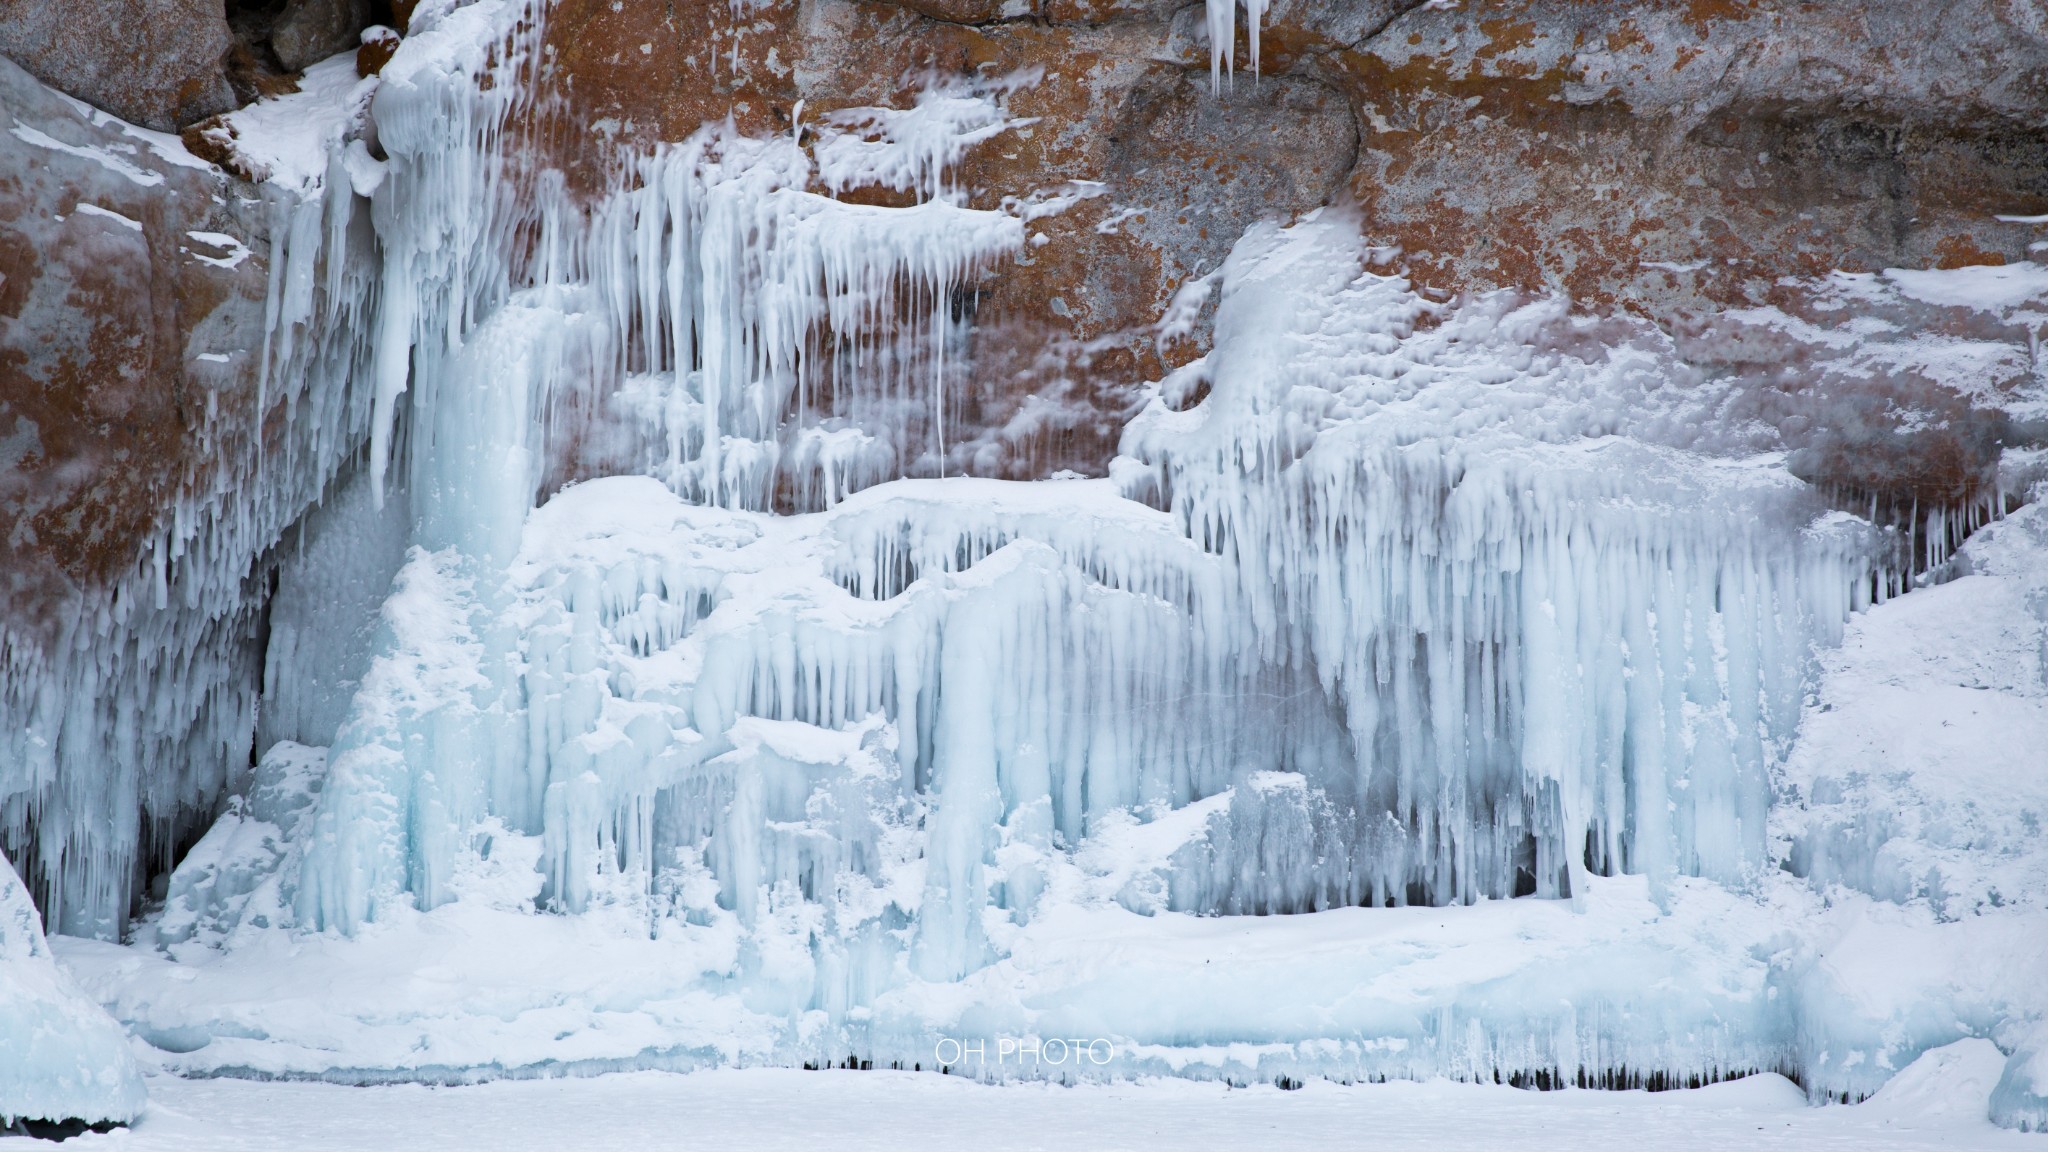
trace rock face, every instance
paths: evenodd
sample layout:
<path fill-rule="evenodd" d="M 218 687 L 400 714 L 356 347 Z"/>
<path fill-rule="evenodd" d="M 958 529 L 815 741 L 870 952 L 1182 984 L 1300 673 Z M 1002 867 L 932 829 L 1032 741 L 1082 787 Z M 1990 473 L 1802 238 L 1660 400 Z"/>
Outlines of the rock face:
<path fill-rule="evenodd" d="M 548 16 L 559 91 L 573 121 L 599 129 L 572 137 L 564 163 L 595 185 L 615 151 L 678 138 L 728 113 L 747 131 L 784 131 L 799 100 L 809 117 L 851 104 L 899 101 L 923 74 L 1037 75 L 1009 104 L 1034 126 L 970 156 L 963 170 L 975 204 L 1072 180 L 1100 181 L 1099 194 L 1042 221 L 1029 260 L 983 287 L 973 390 L 981 420 L 1000 427 L 1021 395 L 1058 397 L 1065 419 L 1020 441 L 985 442 L 966 468 L 1021 477 L 1065 467 L 1099 475 L 1136 388 L 1197 349 L 1157 345 L 1152 326 L 1181 285 L 1211 270 L 1247 224 L 1337 200 L 1356 203 L 1369 237 L 1393 249 L 1416 282 L 1441 295 L 1502 289 L 1567 296 L 1582 313 L 1640 318 L 1680 341 L 1705 373 L 1759 373 L 1728 314 L 1766 305 L 1797 314 L 1811 303 L 1797 280 L 1831 272 L 2023 262 L 2042 227 L 1998 218 L 2047 212 L 2048 28 L 2028 3 L 1794 5 L 1746 1 L 1558 6 L 1513 0 L 1446 6 L 1400 1 L 1276 4 L 1261 32 L 1259 75 L 1251 75 L 1249 35 L 1240 19 L 1235 72 L 1215 94 L 1199 7 L 1111 0 L 1030 5 L 956 0 L 755 5 L 745 21 L 714 5 L 681 10 L 564 0 Z M 1966 430 L 1939 448 L 1955 460 L 1934 480 L 1907 464 L 1824 478 L 1905 500 L 1949 498 L 1983 480 L 2001 430 L 1962 407 Z"/>
<path fill-rule="evenodd" d="M 0 144 L 0 360 L 0 417 L 9 446 L 0 478 L 0 553 L 15 611 L 68 590 L 103 585 L 132 567 L 167 498 L 177 492 L 190 469 L 193 440 L 210 421 L 252 402 L 255 347 L 261 348 L 266 266 L 261 205 L 217 170 L 186 153 L 176 138 L 139 132 L 103 115 L 83 113 L 15 66 L 0 61 L 0 107 L 20 126 Z"/>
<path fill-rule="evenodd" d="M 0 52 L 49 84 L 134 123 L 166 132 L 234 107 L 235 100 L 222 63 L 232 44 L 222 0 L 98 0 L 89 4 L 62 4 L 31 0 L 0 0 Z"/>
<path fill-rule="evenodd" d="M 297 71 L 336 54 L 357 49 L 359 33 L 371 22 L 369 0 L 291 0 L 271 28 L 270 44 L 285 67 Z"/>

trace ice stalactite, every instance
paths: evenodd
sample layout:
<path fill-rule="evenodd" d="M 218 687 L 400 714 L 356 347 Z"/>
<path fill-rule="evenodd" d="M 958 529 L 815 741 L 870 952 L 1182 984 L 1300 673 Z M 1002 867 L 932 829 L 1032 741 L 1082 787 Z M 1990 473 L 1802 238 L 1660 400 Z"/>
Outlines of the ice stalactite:
<path fill-rule="evenodd" d="M 714 127 L 634 164 L 628 188 L 599 209 L 592 228 L 586 275 L 633 333 L 622 349 L 635 377 L 627 393 L 655 443 L 653 465 L 669 484 L 690 497 L 730 507 L 828 507 L 852 491 L 899 475 L 944 472 L 948 373 L 959 375 L 965 334 L 954 300 L 992 260 L 1022 247 L 1023 222 L 1013 215 L 963 208 L 944 186 L 943 171 L 970 145 L 1012 125 L 982 89 L 926 91 L 911 111 L 857 110 L 837 114 L 811 128 L 818 176 L 831 188 L 880 184 L 924 196 L 914 208 L 886 208 L 847 203 L 806 191 L 813 162 L 795 139 L 749 140 Z"/>
<path fill-rule="evenodd" d="M 1248 62 L 1255 78 L 1260 68 L 1260 35 L 1265 11 L 1271 0 L 1205 0 L 1205 20 L 1210 49 L 1212 92 L 1221 92 L 1226 75 L 1233 81 L 1236 61 L 1236 22 L 1239 3 L 1244 6 L 1248 44 Z"/>
<path fill-rule="evenodd" d="M 370 478 L 405 460 L 416 550 L 384 615 L 391 634 L 340 734 L 295 898 L 302 923 L 352 928 L 395 902 L 431 907 L 446 899 L 447 857 L 486 814 L 586 859 L 579 839 L 556 825 L 593 819 L 592 773 L 551 764 L 589 743 L 522 749 L 549 732 L 506 663 L 526 637 L 503 620 L 505 573 L 549 461 L 572 431 L 603 455 L 604 427 L 553 425 L 562 404 L 621 391 L 652 450 L 639 460 L 692 500 L 744 508 L 831 506 L 859 488 L 943 461 L 948 362 L 961 354 L 953 298 L 984 263 L 1021 245 L 1019 218 L 961 207 L 942 173 L 970 145 L 1010 126 L 992 99 L 1005 85 L 930 90 L 911 109 L 842 112 L 814 126 L 817 171 L 830 186 L 881 182 L 925 195 L 916 207 L 892 209 L 845 203 L 809 191 L 813 157 L 796 139 L 748 140 L 718 126 L 624 166 L 619 191 L 584 210 L 546 172 L 522 171 L 503 141 L 537 50 L 539 12 L 480 4 L 454 12 L 434 30 L 454 48 L 394 59 L 373 105 L 385 160 L 372 198 L 384 256 Z M 583 901 L 583 873 L 556 859 L 548 899 L 574 909 Z M 447 612 L 406 615 L 402 608 L 446 602 Z M 607 818 L 621 804 L 615 787 L 602 794 Z M 532 757 L 527 780 L 505 772 Z"/>

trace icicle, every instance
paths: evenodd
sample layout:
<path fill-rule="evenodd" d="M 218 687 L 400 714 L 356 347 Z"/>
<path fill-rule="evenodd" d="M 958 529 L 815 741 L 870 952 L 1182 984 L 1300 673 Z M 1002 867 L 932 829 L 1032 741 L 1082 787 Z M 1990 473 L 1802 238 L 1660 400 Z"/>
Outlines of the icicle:
<path fill-rule="evenodd" d="M 1211 58 L 1212 94 L 1220 94 L 1224 75 L 1234 78 L 1235 55 L 1236 17 L 1239 0 L 1206 0 L 1205 11 Z M 1246 16 L 1250 67 L 1255 79 L 1260 71 L 1260 41 L 1262 21 L 1270 0 L 1242 0 Z"/>

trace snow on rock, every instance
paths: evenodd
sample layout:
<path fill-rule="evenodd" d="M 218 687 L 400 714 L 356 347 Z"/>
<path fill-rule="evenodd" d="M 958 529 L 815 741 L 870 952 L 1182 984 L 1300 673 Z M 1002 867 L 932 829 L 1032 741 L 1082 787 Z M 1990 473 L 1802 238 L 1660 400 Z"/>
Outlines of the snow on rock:
<path fill-rule="evenodd" d="M 122 1028 L 81 992 L 71 976 L 55 962 L 28 892 L 5 857 L 0 855 L 0 1128 L 11 1128 L 18 1119 L 126 1123 L 142 1113 L 147 1097 L 141 1073 Z"/>
<path fill-rule="evenodd" d="M 2029 262 L 2004 265 L 1979 265 L 1943 270 L 1887 269 L 1883 275 L 1909 297 L 1933 304 L 1964 307 L 1987 312 L 2007 312 L 2021 304 L 2038 301 L 2048 290 L 2048 267 Z"/>
<path fill-rule="evenodd" d="M 358 127 L 378 84 L 374 79 L 357 77 L 352 56 L 342 55 L 313 64 L 302 72 L 296 91 L 263 99 L 230 113 L 202 128 L 234 153 L 236 168 L 276 189 L 312 193 L 328 176 L 331 159 L 344 150 L 347 134 Z"/>

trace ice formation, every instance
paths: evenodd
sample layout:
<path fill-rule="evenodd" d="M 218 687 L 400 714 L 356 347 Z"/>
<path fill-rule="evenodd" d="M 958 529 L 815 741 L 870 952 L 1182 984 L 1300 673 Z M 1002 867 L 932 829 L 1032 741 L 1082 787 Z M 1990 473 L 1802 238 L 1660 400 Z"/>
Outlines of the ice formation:
<path fill-rule="evenodd" d="M 1925 1048 L 1986 1034 L 2016 1051 L 2000 1092 L 2015 1117 L 2039 1108 L 2038 980 L 1989 974 L 1946 995 L 1898 989 L 1827 956 L 1829 940 L 1913 941 L 2037 972 L 2039 876 L 1998 881 L 2014 902 L 1952 927 L 1928 894 L 1963 892 L 1941 832 L 1880 810 L 1865 777 L 1824 782 L 1843 741 L 1811 702 L 1856 675 L 1822 661 L 1860 608 L 1907 618 L 1906 580 L 1945 565 L 1963 533 L 1941 522 L 1903 562 L 1896 534 L 1827 504 L 1741 429 L 1713 432 L 1729 386 L 1691 377 L 1667 339 L 1510 295 L 1431 303 L 1337 209 L 1251 230 L 1220 272 L 1213 352 L 1164 380 L 1129 427 L 1110 479 L 1008 483 L 947 477 L 947 400 L 965 335 L 957 298 L 1024 240 L 1020 213 L 968 208 L 946 175 L 967 147 L 1008 130 L 1006 80 L 928 89 L 911 108 L 846 110 L 769 140 L 717 126 L 620 165 L 614 190 L 585 206 L 522 149 L 540 11 L 507 0 L 425 9 L 369 98 L 383 160 L 337 132 L 318 178 L 277 200 L 270 386 L 287 399 L 289 484 L 318 491 L 367 447 L 284 557 L 270 634 L 259 764 L 176 871 L 135 948 L 67 942 L 65 958 L 176 1069 L 366 1079 L 846 1058 L 928 1064 L 938 1035 L 1112 1037 L 1118 1073 L 1460 1077 L 1610 1085 L 1682 1083 L 1770 1067 L 1800 1074 L 1815 1097 L 1866 1095 Z M 1970 545 L 1991 574 L 1948 590 L 2031 605 L 2032 511 Z M 2018 646 L 2006 706 L 2041 724 L 2040 654 Z M 875 183 L 914 193 L 915 207 L 865 207 L 822 194 Z M 61 923 L 105 935 L 118 885 L 81 883 L 94 913 Z M 1984 825 L 2034 869 L 2022 804 Z M 1210 0 L 1211 52 L 1230 65 L 1235 5 Z M 109 789 L 173 787 L 164 752 Z M 330 988 L 325 1007 L 293 1001 L 292 985 Z"/>

